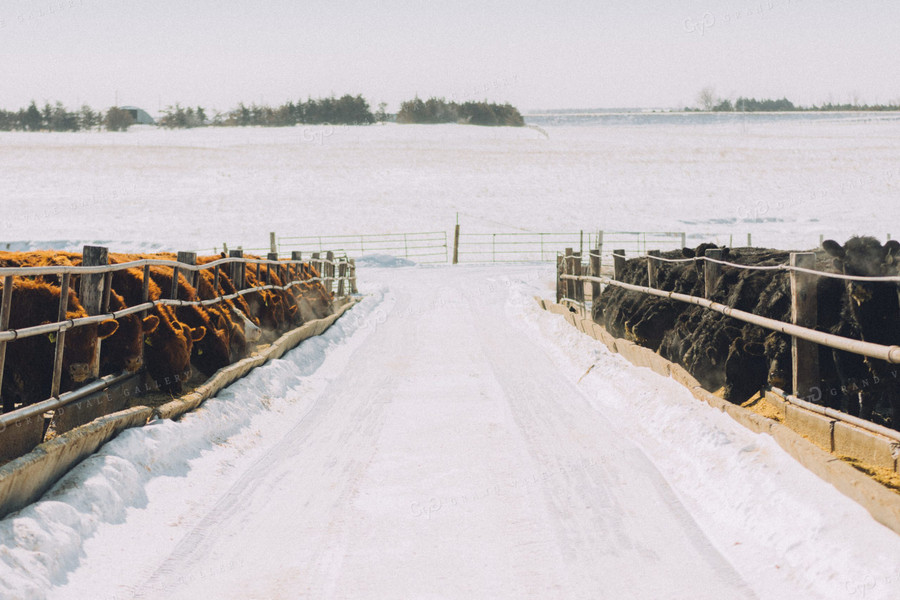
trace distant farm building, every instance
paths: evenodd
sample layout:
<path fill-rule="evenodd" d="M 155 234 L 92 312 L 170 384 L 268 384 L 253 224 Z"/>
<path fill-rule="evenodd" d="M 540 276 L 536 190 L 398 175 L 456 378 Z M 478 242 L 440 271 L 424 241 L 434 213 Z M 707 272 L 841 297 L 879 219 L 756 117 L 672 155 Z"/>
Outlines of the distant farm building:
<path fill-rule="evenodd" d="M 140 108 L 131 106 L 124 106 L 120 109 L 130 113 L 134 120 L 135 124 L 146 124 L 151 125 L 156 124 L 154 120 L 147 112 Z"/>

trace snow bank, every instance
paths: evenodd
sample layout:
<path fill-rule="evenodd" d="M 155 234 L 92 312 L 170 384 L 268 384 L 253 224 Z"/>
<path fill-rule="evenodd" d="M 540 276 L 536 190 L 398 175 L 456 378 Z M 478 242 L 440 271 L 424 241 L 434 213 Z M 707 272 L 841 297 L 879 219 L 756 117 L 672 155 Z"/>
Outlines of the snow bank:
<path fill-rule="evenodd" d="M 77 466 L 37 502 L 0 521 L 0 598 L 43 599 L 51 588 L 66 583 L 68 573 L 78 566 L 86 542 L 101 528 L 124 521 L 129 513 L 146 505 L 148 489 L 161 479 L 186 478 L 192 470 L 192 463 L 226 441 L 280 419 L 279 413 L 305 410 L 303 396 L 309 385 L 320 386 L 328 381 L 327 374 L 318 374 L 329 358 L 329 349 L 341 345 L 345 353 L 355 345 L 347 341 L 357 332 L 365 334 L 384 298 L 383 292 L 377 291 L 352 309 L 321 336 L 309 339 L 280 359 L 266 364 L 226 389 L 178 422 L 154 421 L 144 427 L 127 430 Z M 255 444 L 252 431 L 243 451 L 250 451 Z"/>

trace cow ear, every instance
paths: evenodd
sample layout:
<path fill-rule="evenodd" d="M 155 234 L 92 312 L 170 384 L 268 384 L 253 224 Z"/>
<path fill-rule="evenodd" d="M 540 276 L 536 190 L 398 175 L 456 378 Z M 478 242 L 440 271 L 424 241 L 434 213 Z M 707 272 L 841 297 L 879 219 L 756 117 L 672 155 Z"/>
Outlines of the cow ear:
<path fill-rule="evenodd" d="M 894 240 L 890 240 L 884 244 L 883 248 L 885 256 L 884 261 L 889 265 L 893 265 L 898 258 L 900 258 L 900 241 Z"/>
<path fill-rule="evenodd" d="M 845 254 L 845 250 L 840 244 L 833 240 L 829 239 L 830 240 L 825 240 L 822 244 L 822 248 L 831 256 L 837 258 L 844 258 Z"/>
<path fill-rule="evenodd" d="M 190 336 L 192 341 L 195 342 L 202 340 L 206 333 L 206 328 L 203 326 L 198 326 L 198 327 L 190 329 Z"/>
<path fill-rule="evenodd" d="M 105 339 L 109 337 L 114 334 L 117 330 L 119 325 L 117 321 L 113 319 L 109 319 L 101 322 L 98 326 L 98 339 Z"/>
<path fill-rule="evenodd" d="M 694 250 L 693 249 L 684 247 L 683 249 L 682 247 L 682 253 L 683 257 L 688 258 L 695 258 L 696 254 Z"/>
<path fill-rule="evenodd" d="M 844 262 L 841 258 L 834 258 L 832 262 L 834 269 L 840 272 L 843 272 Z"/>
<path fill-rule="evenodd" d="M 223 316 L 220 313 L 217 320 L 216 327 L 221 330 L 227 330 L 227 324 Z"/>
<path fill-rule="evenodd" d="M 154 332 L 157 328 L 159 324 L 159 318 L 155 315 L 149 315 L 142 320 L 142 329 L 144 333 L 149 334 Z"/>
<path fill-rule="evenodd" d="M 722 255 L 721 255 L 723 259 L 729 257 L 730 253 L 730 248 L 724 246 L 720 249 L 722 250 Z"/>

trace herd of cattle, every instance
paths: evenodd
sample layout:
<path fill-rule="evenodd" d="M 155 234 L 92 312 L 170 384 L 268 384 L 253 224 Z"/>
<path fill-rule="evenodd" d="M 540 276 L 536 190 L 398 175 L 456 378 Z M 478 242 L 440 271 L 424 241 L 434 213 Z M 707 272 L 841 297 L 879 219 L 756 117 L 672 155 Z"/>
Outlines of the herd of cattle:
<path fill-rule="evenodd" d="M 791 337 L 731 318 L 699 306 L 607 285 L 593 308 L 593 319 L 613 334 L 657 351 L 665 358 L 686 368 L 708 391 L 724 389 L 725 399 L 741 404 L 768 385 L 792 392 Z M 820 384 L 808 400 L 900 429 L 900 366 L 819 345 Z M 885 345 L 900 345 L 900 285 L 893 281 L 854 281 L 822 276 L 816 278 L 817 329 L 840 336 Z M 791 319 L 790 274 L 779 270 L 751 270 L 724 266 L 711 300 L 748 312 L 790 323 Z M 828 239 L 816 253 L 816 270 L 865 277 L 897 276 L 900 272 L 900 244 L 895 240 L 883 244 L 871 237 L 853 237 L 843 245 Z M 672 263 L 659 263 L 659 289 L 704 297 L 703 260 Z M 789 252 L 755 248 L 723 249 L 726 261 L 743 265 L 782 265 L 788 263 Z M 648 286 L 647 257 L 628 260 L 619 278 L 626 283 Z M 702 257 L 714 244 L 704 244 L 697 248 L 661 254 L 663 258 Z"/>
<path fill-rule="evenodd" d="M 160 390 L 178 394 L 182 389 L 182 382 L 190 378 L 192 366 L 207 376 L 221 368 L 251 354 L 257 343 L 268 343 L 288 329 L 332 313 L 332 294 L 317 280 L 319 273 L 309 265 L 281 265 L 269 272 L 268 265 L 247 265 L 245 273 L 247 287 L 284 284 L 283 277 L 304 282 L 287 290 L 258 290 L 205 307 L 156 305 L 150 310 L 71 329 L 65 334 L 60 392 L 83 386 L 91 376 L 91 363 L 100 339 L 100 375 L 144 370 Z M 1 389 L 3 413 L 50 397 L 57 334 L 53 333 L 9 341 Z M 61 276 L 13 277 L 9 329 L 18 329 L 58 321 Z M 178 299 L 188 301 L 212 299 L 237 292 L 227 268 L 219 267 L 218 288 L 212 268 L 199 270 L 193 286 L 181 271 L 178 276 Z M 142 267 L 116 270 L 110 282 L 109 313 L 143 303 L 144 273 Z M 82 260 L 81 253 L 53 252 L 0 252 L 0 267 L 79 266 Z M 164 299 L 172 288 L 173 268 L 155 265 L 149 269 L 149 301 Z M 66 320 L 89 316 L 78 299 L 79 275 L 71 275 Z M 175 260 L 175 254 L 109 254 L 109 263 L 118 264 L 144 259 Z M 207 264 L 223 256 L 198 257 L 198 264 Z"/>

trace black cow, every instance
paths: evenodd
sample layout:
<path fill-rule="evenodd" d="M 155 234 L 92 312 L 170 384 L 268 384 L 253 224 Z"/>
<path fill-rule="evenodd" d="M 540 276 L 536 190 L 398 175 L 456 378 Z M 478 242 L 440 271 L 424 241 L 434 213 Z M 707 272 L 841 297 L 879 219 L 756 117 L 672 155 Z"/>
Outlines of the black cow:
<path fill-rule="evenodd" d="M 833 332 L 843 336 L 883 345 L 900 345 L 900 302 L 897 282 L 845 281 L 840 321 L 833 327 Z M 884 419 L 884 423 L 900 430 L 900 381 L 898 377 L 899 367 L 886 362 L 841 351 L 834 351 L 833 357 L 842 388 L 850 400 L 846 410 L 865 419 L 871 419 L 876 411 L 890 407 L 890 417 Z M 897 275 L 900 258 L 900 242 L 893 240 L 882 244 L 872 236 L 851 237 L 844 246 L 833 240 L 824 241 L 823 249 L 834 258 L 834 270 L 847 275 L 869 277 Z"/>

